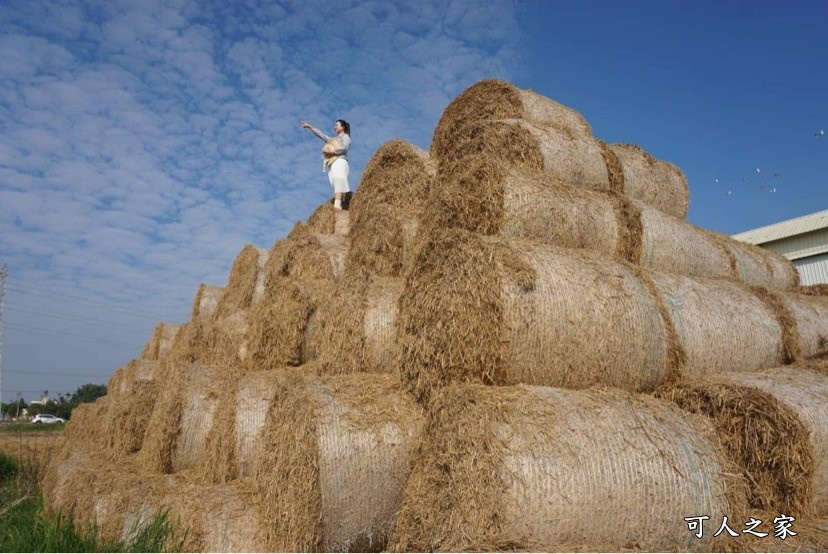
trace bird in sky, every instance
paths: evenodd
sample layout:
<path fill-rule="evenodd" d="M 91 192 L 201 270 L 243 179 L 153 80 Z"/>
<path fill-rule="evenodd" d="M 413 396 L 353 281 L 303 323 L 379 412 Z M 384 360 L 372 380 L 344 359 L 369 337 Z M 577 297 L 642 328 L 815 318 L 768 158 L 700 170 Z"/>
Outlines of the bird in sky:
<path fill-rule="evenodd" d="M 729 198 L 732 194 L 732 191 L 729 190 L 727 193 L 727 195 Z"/>
<path fill-rule="evenodd" d="M 758 168 L 756 168 L 756 172 L 757 174 L 760 173 L 760 169 Z"/>
<path fill-rule="evenodd" d="M 718 179 L 717 179 L 715 179 L 715 183 L 717 183 L 718 185 L 719 181 Z"/>
<path fill-rule="evenodd" d="M 823 129 L 819 129 L 815 134 L 815 135 L 818 139 L 823 137 L 824 135 L 825 134 Z"/>
<path fill-rule="evenodd" d="M 778 190 L 775 187 L 770 190 L 771 193 L 774 193 Z"/>

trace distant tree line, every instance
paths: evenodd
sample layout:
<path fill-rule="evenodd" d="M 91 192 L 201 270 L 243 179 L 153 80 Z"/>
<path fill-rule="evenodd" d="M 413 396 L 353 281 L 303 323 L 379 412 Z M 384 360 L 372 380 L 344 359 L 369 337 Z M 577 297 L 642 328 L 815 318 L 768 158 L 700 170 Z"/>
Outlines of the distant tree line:
<path fill-rule="evenodd" d="M 8 414 L 12 417 L 17 417 L 25 408 L 31 417 L 40 414 L 51 414 L 64 419 L 70 419 L 72 410 L 82 403 L 94 402 L 97 398 L 107 395 L 107 385 L 89 384 L 81 385 L 75 392 L 68 396 L 64 394 L 59 395 L 56 400 L 50 400 L 43 404 L 36 403 L 28 404 L 21 398 L 7 403 L 0 404 L 0 421 Z M 44 391 L 46 397 L 49 391 Z"/>

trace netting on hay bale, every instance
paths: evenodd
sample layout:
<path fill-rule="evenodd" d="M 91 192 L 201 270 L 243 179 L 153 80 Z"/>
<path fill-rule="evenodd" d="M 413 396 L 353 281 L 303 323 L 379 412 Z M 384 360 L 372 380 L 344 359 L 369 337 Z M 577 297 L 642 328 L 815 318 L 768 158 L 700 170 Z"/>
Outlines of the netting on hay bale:
<path fill-rule="evenodd" d="M 798 293 L 801 289 L 797 287 L 796 291 L 780 295 L 782 302 L 794 321 L 802 346 L 801 357 L 808 357 L 821 356 L 828 353 L 828 297 L 819 295 L 810 295 Z"/>
<path fill-rule="evenodd" d="M 143 466 L 156 473 L 174 473 L 194 466 L 203 459 L 207 451 L 206 447 L 207 439 L 214 422 L 221 398 L 244 371 L 233 367 L 213 367 L 199 364 L 171 363 L 160 385 L 160 392 L 149 420 L 143 444 L 138 456 Z"/>
<path fill-rule="evenodd" d="M 576 111 L 530 90 L 522 90 L 505 81 L 494 79 L 486 79 L 475 84 L 465 90 L 446 107 L 435 130 L 431 146 L 431 155 L 438 159 L 459 140 L 458 135 L 459 130 L 464 124 L 505 119 L 522 119 L 541 126 L 560 129 L 579 137 L 591 137 L 591 129 L 584 117 Z"/>
<path fill-rule="evenodd" d="M 668 312 L 686 358 L 681 372 L 692 374 L 716 373 L 722 371 L 749 371 L 781 365 L 791 360 L 786 360 L 786 347 L 784 329 L 775 311 L 765 302 L 744 285 L 732 281 L 685 277 L 659 273 L 650 273 L 649 277 Z"/>
<path fill-rule="evenodd" d="M 331 377 L 315 377 L 299 370 L 275 374 L 277 388 L 254 454 L 253 477 L 262 494 L 263 518 L 272 523 L 268 544 L 278 551 L 379 551 L 384 548 L 399 509 L 404 485 L 409 473 L 412 447 L 420 432 L 423 417 L 419 407 L 406 396 L 395 379 L 386 375 L 356 374 Z"/>
<path fill-rule="evenodd" d="M 195 297 L 191 313 L 191 320 L 203 320 L 208 321 L 212 319 L 225 293 L 225 288 L 202 283 L 200 284 Z"/>
<path fill-rule="evenodd" d="M 798 271 L 792 262 L 780 254 L 740 241 L 719 233 L 707 231 L 708 235 L 726 251 L 737 278 L 745 282 L 773 289 L 786 290 L 799 284 L 799 275 Z"/>
<path fill-rule="evenodd" d="M 571 391 L 544 387 L 491 387 L 467 384 L 445 388 L 435 399 L 405 492 L 404 502 L 390 547 L 391 551 L 518 551 L 625 550 L 664 551 L 714 549 L 710 532 L 700 541 L 688 531 L 684 516 L 707 515 L 714 521 L 742 516 L 745 508 L 744 482 L 723 454 L 712 426 L 704 419 L 681 412 L 669 403 L 616 390 Z"/>
<path fill-rule="evenodd" d="M 743 468 L 750 481 L 749 498 L 751 508 L 768 511 L 778 511 L 803 517 L 828 515 L 828 375 L 795 367 L 780 367 L 756 373 L 726 373 L 698 378 L 686 379 L 656 392 L 658 396 L 672 401 L 689 412 L 704 414 L 711 418 L 730 458 Z"/>
<path fill-rule="evenodd" d="M 144 347 L 140 356 L 141 359 L 153 361 L 163 359 L 168 353 L 181 326 L 182 325 L 175 325 L 163 322 L 159 322 L 154 329 L 152 337 Z"/>
<path fill-rule="evenodd" d="M 499 385 L 522 383 L 581 388 L 601 383 L 637 391 L 650 390 L 679 367 L 680 357 L 676 335 L 652 292 L 631 268 L 589 252 L 559 249 L 523 240 L 482 237 L 457 229 L 436 231 L 421 251 L 400 298 L 397 331 L 398 364 L 404 381 L 418 398 L 426 399 L 433 388 L 457 380 Z"/>
<path fill-rule="evenodd" d="M 234 261 L 222 296 L 215 311 L 214 319 L 223 319 L 240 310 L 245 310 L 253 304 L 254 298 L 261 295 L 263 291 L 264 268 L 269 254 L 267 249 L 259 248 L 248 244 L 242 250 Z"/>
<path fill-rule="evenodd" d="M 393 358 L 396 335 L 396 324 L 398 312 L 398 301 L 404 286 L 403 279 L 374 277 L 361 282 L 350 282 L 349 287 L 339 290 L 332 296 L 319 302 L 313 315 L 309 320 L 306 332 L 303 362 L 313 361 L 315 370 L 323 374 L 333 374 L 362 372 L 397 373 Z"/>
<path fill-rule="evenodd" d="M 488 235 L 525 237 L 563 247 L 588 249 L 654 269 L 694 276 L 721 277 L 733 276 L 729 258 L 720 246 L 699 229 L 681 220 L 613 191 L 596 191 L 574 187 L 554 177 L 521 171 L 481 154 L 475 154 L 441 165 L 434 192 L 426 205 L 423 217 L 427 227 L 457 227 Z"/>
<path fill-rule="evenodd" d="M 630 144 L 609 144 L 609 147 L 620 163 L 624 177 L 624 192 L 630 196 L 650 206 L 671 208 L 663 211 L 681 219 L 685 219 L 689 206 L 689 190 L 686 178 L 682 171 L 675 165 L 665 161 L 658 160 L 638 146 Z"/>

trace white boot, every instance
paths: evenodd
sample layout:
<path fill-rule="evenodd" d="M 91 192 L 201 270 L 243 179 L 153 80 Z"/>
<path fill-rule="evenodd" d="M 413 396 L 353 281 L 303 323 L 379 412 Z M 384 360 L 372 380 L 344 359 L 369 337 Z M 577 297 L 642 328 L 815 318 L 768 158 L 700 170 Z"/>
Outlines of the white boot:
<path fill-rule="evenodd" d="M 334 205 L 334 209 L 338 210 L 342 210 L 341 201 L 339 200 L 335 200 Z"/>

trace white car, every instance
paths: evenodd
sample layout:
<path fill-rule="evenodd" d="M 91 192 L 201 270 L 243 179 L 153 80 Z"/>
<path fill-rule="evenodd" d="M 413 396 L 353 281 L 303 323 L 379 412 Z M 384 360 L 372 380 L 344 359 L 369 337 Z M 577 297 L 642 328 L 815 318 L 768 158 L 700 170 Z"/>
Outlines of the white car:
<path fill-rule="evenodd" d="M 50 414 L 38 414 L 33 418 L 32 423 L 37 424 L 47 424 L 62 423 L 66 423 L 66 420 L 55 416 Z"/>

